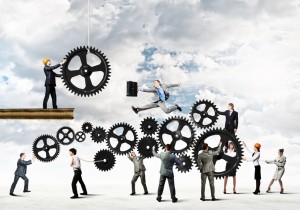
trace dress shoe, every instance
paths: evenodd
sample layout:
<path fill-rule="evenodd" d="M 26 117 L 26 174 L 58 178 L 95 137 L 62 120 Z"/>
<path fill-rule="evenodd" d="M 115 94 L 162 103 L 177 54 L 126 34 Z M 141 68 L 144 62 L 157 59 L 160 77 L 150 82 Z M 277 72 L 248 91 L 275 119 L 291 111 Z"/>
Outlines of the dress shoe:
<path fill-rule="evenodd" d="M 266 193 L 269 193 L 271 189 L 269 187 L 266 191 Z"/>
<path fill-rule="evenodd" d="M 280 190 L 280 194 L 283 194 L 284 193 L 284 189 L 283 188 Z"/>
<path fill-rule="evenodd" d="M 82 193 L 79 194 L 81 195 L 88 195 L 88 193 L 86 192 Z"/>
<path fill-rule="evenodd" d="M 159 202 L 161 202 L 162 198 L 161 197 L 157 197 L 156 200 Z"/>
<path fill-rule="evenodd" d="M 205 201 L 205 198 L 200 198 L 200 200 Z"/>
<path fill-rule="evenodd" d="M 12 193 L 9 194 L 12 196 L 18 196 L 16 194 Z"/>
<path fill-rule="evenodd" d="M 258 195 L 256 194 L 260 194 L 260 191 L 254 191 L 253 194 Z"/>
<path fill-rule="evenodd" d="M 228 192 L 225 191 L 222 193 L 226 194 Z"/>
<path fill-rule="evenodd" d="M 172 199 L 173 204 L 174 203 L 178 201 L 178 197 L 177 199 L 176 197 Z"/>
<path fill-rule="evenodd" d="M 137 114 L 138 114 L 138 109 L 132 106 L 132 110 Z"/>
<path fill-rule="evenodd" d="M 27 190 L 22 192 L 27 193 L 28 193 L 32 191 Z"/>
<path fill-rule="evenodd" d="M 80 197 L 73 195 L 75 196 L 69 197 L 72 199 L 76 199 Z"/>
<path fill-rule="evenodd" d="M 144 195 L 147 195 L 148 193 L 149 192 L 144 192 Z"/>
<path fill-rule="evenodd" d="M 216 198 L 212 198 L 212 201 L 216 201 Z"/>
<path fill-rule="evenodd" d="M 182 111 L 182 108 L 178 105 L 177 104 L 175 105 L 180 112 Z"/>
<path fill-rule="evenodd" d="M 132 196 L 136 194 L 134 191 L 133 193 L 129 194 Z"/>

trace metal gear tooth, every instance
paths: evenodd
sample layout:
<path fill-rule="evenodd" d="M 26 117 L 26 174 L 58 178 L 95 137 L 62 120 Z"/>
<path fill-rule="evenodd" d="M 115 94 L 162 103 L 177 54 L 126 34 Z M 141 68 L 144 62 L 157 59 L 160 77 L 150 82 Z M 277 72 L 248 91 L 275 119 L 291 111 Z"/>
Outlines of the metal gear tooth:
<path fill-rule="evenodd" d="M 75 133 L 73 129 L 67 126 L 64 126 L 62 127 L 57 131 L 56 136 L 57 139 L 60 144 L 64 145 L 68 145 L 72 143 L 75 139 Z"/>
<path fill-rule="evenodd" d="M 36 158 L 42 162 L 48 162 L 52 161 L 58 157 L 60 150 L 60 146 L 58 142 L 55 137 L 52 136 L 47 134 L 45 134 L 35 139 L 34 143 L 33 141 L 32 149 L 34 154 Z M 39 141 L 43 141 L 43 147 L 37 147 L 39 142 Z M 54 148 L 56 150 L 55 153 L 49 153 L 50 148 L 53 151 Z M 41 151 L 45 153 L 45 157 L 40 155 Z M 49 139 L 52 141 L 50 145 L 49 144 L 48 139 Z M 53 143 L 54 141 L 54 145 Z"/>

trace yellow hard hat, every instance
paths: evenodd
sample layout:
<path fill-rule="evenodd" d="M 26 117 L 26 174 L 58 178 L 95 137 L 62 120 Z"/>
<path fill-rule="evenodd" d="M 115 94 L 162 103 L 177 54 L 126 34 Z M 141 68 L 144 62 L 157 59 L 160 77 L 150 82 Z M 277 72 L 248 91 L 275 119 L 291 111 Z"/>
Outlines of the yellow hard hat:
<path fill-rule="evenodd" d="M 42 62 L 44 65 L 51 59 L 47 58 L 44 58 L 42 61 Z"/>

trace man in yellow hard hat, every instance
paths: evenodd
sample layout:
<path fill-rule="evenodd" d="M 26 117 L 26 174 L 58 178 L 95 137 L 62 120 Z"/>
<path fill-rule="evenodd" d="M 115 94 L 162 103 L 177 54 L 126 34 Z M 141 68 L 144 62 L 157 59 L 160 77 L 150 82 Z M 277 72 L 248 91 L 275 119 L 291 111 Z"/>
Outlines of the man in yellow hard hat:
<path fill-rule="evenodd" d="M 46 92 L 45 90 L 45 95 L 43 103 L 43 108 L 46 109 L 47 109 L 47 103 L 50 95 L 51 95 L 53 107 L 55 109 L 57 109 L 56 96 L 56 91 L 55 89 L 56 85 L 56 81 L 55 77 L 60 77 L 63 75 L 55 73 L 53 70 L 58 68 L 66 62 L 65 58 L 61 63 L 60 63 L 51 67 L 51 61 L 49 58 L 45 58 L 41 61 L 44 65 L 44 72 L 46 77 L 45 84 Z"/>

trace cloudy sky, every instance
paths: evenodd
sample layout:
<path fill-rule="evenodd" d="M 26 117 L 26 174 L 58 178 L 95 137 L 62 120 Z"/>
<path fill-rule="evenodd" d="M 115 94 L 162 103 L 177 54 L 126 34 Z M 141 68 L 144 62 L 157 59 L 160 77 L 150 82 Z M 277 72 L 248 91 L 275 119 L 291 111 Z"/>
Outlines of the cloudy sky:
<path fill-rule="evenodd" d="M 160 121 L 167 117 L 176 115 L 187 116 L 192 105 L 196 100 L 205 99 L 213 101 L 221 111 L 225 109 L 228 102 L 233 102 L 240 117 L 240 123 L 237 135 L 249 145 L 259 141 L 262 145 L 262 159 L 275 159 L 278 148 L 285 148 L 288 163 L 285 178 L 291 186 L 299 173 L 300 132 L 298 120 L 300 113 L 300 69 L 300 40 L 300 1 L 296 0 L 275 1 L 271 0 L 146 0 L 142 1 L 120 0 L 91 0 L 91 9 L 90 44 L 106 55 L 111 65 L 111 79 L 107 87 L 98 95 L 87 98 L 76 96 L 69 92 L 59 78 L 57 83 L 58 107 L 75 107 L 75 119 L 71 121 L 0 121 L 1 132 L 0 137 L 0 185 L 9 185 L 16 166 L 16 161 L 20 152 L 25 151 L 30 156 L 32 143 L 39 135 L 48 134 L 55 135 L 57 130 L 64 125 L 71 126 L 75 131 L 79 131 L 82 123 L 88 121 L 97 126 L 102 126 L 108 129 L 117 122 L 126 122 L 132 124 L 138 131 L 140 122 L 146 116 L 154 116 Z M 0 9 L 0 108 L 34 108 L 41 107 L 44 94 L 44 75 L 41 60 L 49 56 L 54 64 L 60 62 L 68 52 L 77 47 L 87 45 L 87 2 L 80 0 L 32 0 L 22 1 L 1 0 Z M 149 88 L 156 77 L 166 83 L 181 83 L 181 88 L 172 90 L 170 102 L 182 105 L 183 113 L 176 112 L 166 116 L 159 108 L 136 116 L 129 107 L 132 106 L 152 101 L 148 94 L 140 93 L 138 98 L 126 98 L 126 81 L 137 81 Z M 44 179 L 52 183 L 69 184 L 72 172 L 68 165 L 68 146 L 62 146 L 60 156 L 54 161 L 48 164 L 39 162 L 30 168 L 29 175 L 35 185 L 45 184 Z M 99 172 L 91 163 L 84 166 L 87 182 L 91 184 L 101 175 L 100 183 L 110 183 L 110 179 L 125 171 L 124 179 L 119 177 L 118 182 L 129 182 L 132 171 L 131 165 L 125 157 L 118 157 L 116 167 L 108 173 Z M 91 159 L 100 148 L 106 148 L 105 144 L 97 145 L 88 138 L 84 143 L 70 145 L 78 148 L 81 157 Z M 247 181 L 253 179 L 253 167 L 251 163 L 244 163 L 238 173 L 238 184 L 251 188 Z M 152 159 L 145 162 L 151 177 L 149 181 L 155 183 L 158 179 L 159 160 Z M 273 176 L 274 166 L 263 164 L 263 185 Z M 188 177 L 200 183 L 198 171 L 194 169 L 190 174 L 178 174 L 178 182 Z M 222 127 L 225 119 L 221 117 L 215 127 Z M 204 130 L 197 130 L 199 135 Z"/>

